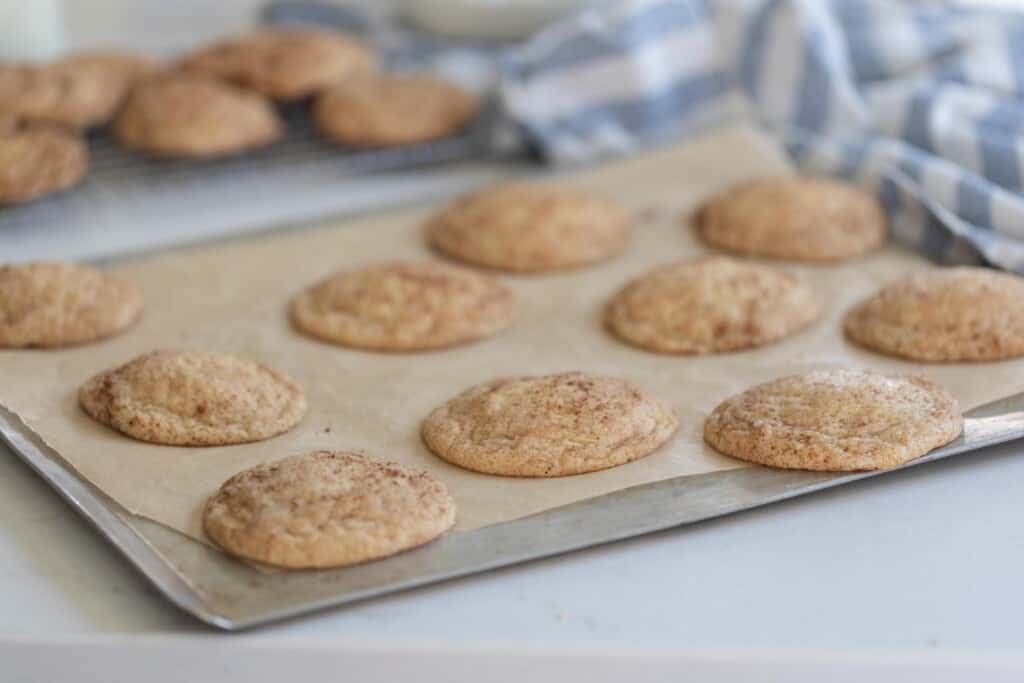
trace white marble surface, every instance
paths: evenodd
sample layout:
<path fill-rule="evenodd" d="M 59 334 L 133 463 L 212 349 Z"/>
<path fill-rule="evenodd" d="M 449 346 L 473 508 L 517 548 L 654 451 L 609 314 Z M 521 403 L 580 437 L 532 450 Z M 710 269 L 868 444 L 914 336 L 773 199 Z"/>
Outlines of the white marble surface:
<path fill-rule="evenodd" d="M 1024 679 L 1024 592 L 1020 588 L 1024 559 L 1024 536 L 1020 531 L 1024 500 L 1024 445 L 1019 443 L 695 526 L 379 599 L 235 637 L 212 632 L 169 607 L 94 532 L 15 456 L 0 446 L 0 681 L 54 681 L 73 674 L 78 682 L 128 680 L 200 680 L 216 671 L 219 681 L 255 680 L 274 671 L 345 672 L 351 680 L 417 675 L 428 680 L 575 680 L 587 673 L 594 680 L 665 680 L 680 670 L 705 680 L 904 680 L 1013 680 Z M 158 42 L 172 47 L 194 37 L 194 27 L 218 33 L 243 21 L 254 2 L 203 3 L 193 0 L 166 3 L 68 2 L 79 44 Z M 88 251 L 123 250 L 125 237 L 94 235 Z M 86 246 L 73 241 L 54 248 L 53 257 L 81 254 Z M 159 40 L 126 27 L 160 25 Z M 201 8 L 212 15 L 200 24 L 182 15 Z M 394 191 L 383 180 L 369 192 Z M 39 245 L 59 243 L 41 231 Z"/>

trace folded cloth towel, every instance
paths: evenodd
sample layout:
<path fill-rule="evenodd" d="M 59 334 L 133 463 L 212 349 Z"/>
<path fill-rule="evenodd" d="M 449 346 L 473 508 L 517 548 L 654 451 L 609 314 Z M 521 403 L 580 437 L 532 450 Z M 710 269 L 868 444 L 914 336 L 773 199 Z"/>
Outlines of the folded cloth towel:
<path fill-rule="evenodd" d="M 521 44 L 500 48 L 454 48 L 388 22 L 366 22 L 372 26 L 387 25 L 386 42 L 403 60 L 433 65 L 481 61 L 477 73 L 494 73 L 502 114 L 496 140 L 528 147 L 553 164 L 578 163 L 626 152 L 742 112 L 776 133 L 803 172 L 843 176 L 877 191 L 889 213 L 894 237 L 943 263 L 984 262 L 1024 274 L 1024 13 L 966 8 L 929 0 L 624 0 L 560 21 Z M 306 15 L 315 2 L 274 3 L 268 15 L 277 19 Z"/>

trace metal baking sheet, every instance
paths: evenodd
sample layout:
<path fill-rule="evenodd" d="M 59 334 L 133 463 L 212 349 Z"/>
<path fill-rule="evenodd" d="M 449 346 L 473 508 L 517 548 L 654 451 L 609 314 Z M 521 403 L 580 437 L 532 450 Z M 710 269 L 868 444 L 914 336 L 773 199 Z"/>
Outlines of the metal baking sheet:
<path fill-rule="evenodd" d="M 174 604 L 208 624 L 227 630 L 247 628 L 321 609 L 505 566 L 705 520 L 958 455 L 1024 436 L 1024 397 L 1024 392 L 968 411 L 964 432 L 957 440 L 895 470 L 846 474 L 821 473 L 753 467 L 672 479 L 626 489 L 506 523 L 470 531 L 450 533 L 432 544 L 382 560 L 342 569 L 280 573 L 262 572 L 156 523 L 132 515 L 83 480 L 9 412 L 0 407 L 0 435 L 20 457 L 43 477 Z"/>

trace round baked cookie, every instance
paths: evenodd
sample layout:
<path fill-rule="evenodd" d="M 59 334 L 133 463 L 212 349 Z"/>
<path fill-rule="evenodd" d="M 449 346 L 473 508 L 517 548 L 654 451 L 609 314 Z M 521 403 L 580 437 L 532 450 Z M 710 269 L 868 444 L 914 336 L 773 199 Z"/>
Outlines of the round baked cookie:
<path fill-rule="evenodd" d="M 427 226 L 428 239 L 433 247 L 448 256 L 471 264 L 509 271 L 534 272 L 576 267 L 606 260 L 624 249 L 632 234 L 632 223 L 628 214 L 616 203 L 602 197 L 568 189 L 528 182 L 512 182 L 498 185 L 464 195 L 430 219 Z"/>
<path fill-rule="evenodd" d="M 24 63 L 0 61 L 0 113 L 20 119 L 38 119 L 43 118 L 56 107 L 61 95 L 58 81 L 50 76 L 44 67 Z"/>
<path fill-rule="evenodd" d="M 995 361 L 1024 355 L 1024 278 L 983 268 L 958 267 L 913 274 L 892 283 L 853 307 L 845 316 L 843 326 L 847 338 L 862 346 L 885 354 L 926 362 Z"/>
<path fill-rule="evenodd" d="M 186 56 L 180 64 L 183 69 L 223 79 L 258 91 L 276 100 L 287 101 L 300 99 L 352 77 L 375 71 L 377 67 L 377 56 L 371 47 L 359 40 L 344 34 L 324 30 L 304 29 L 280 29 L 258 31 L 230 38 L 200 49 Z"/>
<path fill-rule="evenodd" d="M 202 158 L 224 156 L 268 145 L 280 137 L 282 125 L 271 104 L 262 96 L 213 79 L 192 75 L 174 75 L 141 84 L 132 91 L 115 121 L 114 133 L 120 143 L 130 148 L 158 157 Z"/>
<path fill-rule="evenodd" d="M 79 136 L 60 127 L 42 122 L 25 122 L 14 117 L 0 114 L 0 205 L 26 202 L 70 187 L 80 182 L 88 170 L 89 160 L 87 146 Z"/>
<path fill-rule="evenodd" d="M 270 565 L 292 569 L 339 567 L 382 558 L 428 543 L 453 526 L 455 519 L 455 504 L 442 482 L 430 473 L 394 463 L 345 452 L 317 451 L 253 467 L 228 479 L 204 507 L 204 527 L 208 536 L 228 554 Z"/>
<path fill-rule="evenodd" d="M 838 369 L 782 378 L 756 386 L 719 404 L 705 421 L 704 438 L 709 445 L 724 454 L 747 461 L 780 468 L 831 471 L 875 470 L 895 467 L 921 456 L 955 439 L 962 431 L 963 419 L 956 401 L 949 393 L 929 379 L 910 376 L 889 376 L 867 371 Z"/>
<path fill-rule="evenodd" d="M 80 405 L 91 417 L 133 438 L 154 443 L 185 446 L 218 446 L 263 440 L 289 430 L 301 420 L 306 410 L 306 401 L 302 391 L 290 378 L 272 368 L 230 354 L 188 351 L 156 351 L 141 356 L 117 368 L 100 373 L 82 386 L 79 393 Z"/>
<path fill-rule="evenodd" d="M 121 80 L 124 87 L 128 88 L 140 82 L 156 76 L 164 71 L 164 66 L 158 61 L 144 54 L 128 51 L 106 50 L 87 50 L 73 53 L 57 62 L 58 67 L 92 69 L 112 74 Z"/>
<path fill-rule="evenodd" d="M 605 321 L 608 328 L 621 339 L 639 347 L 660 352 L 688 354 L 718 353 L 761 346 L 791 335 L 808 325 L 820 315 L 820 306 L 811 290 L 792 275 L 766 266 L 743 262 L 723 257 L 707 257 L 661 266 L 630 282 L 611 299 L 606 310 Z"/>
<path fill-rule="evenodd" d="M 571 372 L 538 377 L 518 377 L 498 379 L 473 387 L 431 412 L 422 424 L 422 436 L 429 449 L 442 459 L 464 468 L 490 474 L 524 477 L 554 477 L 577 474 L 614 467 L 648 455 L 669 440 L 678 427 L 678 420 L 670 403 L 620 379 Z"/>
<path fill-rule="evenodd" d="M 885 214 L 880 203 L 869 193 L 853 185 L 832 180 L 798 177 L 773 177 L 737 186 L 707 201 L 697 215 L 697 231 L 706 244 L 743 255 L 810 262 L 832 262 L 846 260 L 874 250 L 884 242 L 887 230 Z"/>
<path fill-rule="evenodd" d="M 326 90 L 316 98 L 312 113 L 315 124 L 322 134 L 334 142 L 351 147 L 378 147 L 418 143 L 450 136 L 466 126 L 477 114 L 479 105 L 477 97 L 457 86 L 429 76 L 382 75 L 357 78 Z"/>
<path fill-rule="evenodd" d="M 492 335 L 510 325 L 517 315 L 518 307 L 513 293 L 489 276 L 467 269 L 440 263 L 406 263 L 398 262 L 339 272 L 298 294 L 291 302 L 291 317 L 297 329 L 321 339 L 346 346 L 387 351 L 407 351 L 440 348 L 468 342 Z"/>
<path fill-rule="evenodd" d="M 56 262 L 39 262 L 25 264 L 0 266 L 0 348 L 23 348 L 28 347 L 55 348 L 92 342 L 118 334 L 133 325 L 140 317 L 143 305 L 142 296 L 134 285 L 115 276 L 87 266 Z"/>
<path fill-rule="evenodd" d="M 44 121 L 75 129 L 84 129 L 105 123 L 111 118 L 124 93 L 123 80 L 111 72 L 70 64 L 59 63 L 43 66 L 12 63 L 0 64 L 0 112 L 35 121 Z"/>

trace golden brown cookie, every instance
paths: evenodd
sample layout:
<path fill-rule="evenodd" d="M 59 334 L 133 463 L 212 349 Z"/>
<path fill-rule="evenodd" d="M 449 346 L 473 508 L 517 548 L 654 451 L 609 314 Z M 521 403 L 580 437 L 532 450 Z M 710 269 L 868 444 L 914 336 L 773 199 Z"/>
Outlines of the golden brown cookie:
<path fill-rule="evenodd" d="M 58 66 L 65 67 L 92 69 L 113 74 L 120 79 L 125 88 L 129 88 L 145 80 L 155 77 L 164 71 L 164 66 L 158 61 L 144 54 L 127 51 L 105 50 L 87 50 L 73 53 L 57 62 Z"/>
<path fill-rule="evenodd" d="M 874 250 L 884 242 L 887 230 L 885 214 L 879 202 L 867 192 L 852 185 L 832 180 L 795 177 L 773 177 L 737 186 L 707 201 L 697 215 L 697 231 L 706 244 L 743 255 L 810 262 L 830 262 L 846 260 Z"/>
<path fill-rule="evenodd" d="M 315 124 L 322 134 L 334 142 L 351 147 L 378 147 L 418 143 L 450 136 L 466 126 L 477 115 L 479 104 L 476 96 L 452 84 L 427 76 L 393 76 L 384 75 L 358 78 L 324 91 L 316 98 L 312 113 Z"/>
<path fill-rule="evenodd" d="M 382 558 L 428 543 L 441 535 L 455 523 L 455 504 L 442 482 L 430 473 L 392 462 L 378 461 L 354 453 L 318 451 L 253 467 L 228 479 L 206 505 L 203 525 L 208 536 L 227 553 L 249 560 L 291 569 L 339 567 Z"/>
<path fill-rule="evenodd" d="M 494 380 L 471 388 L 433 411 L 422 423 L 422 436 L 427 446 L 439 457 L 463 468 L 490 474 L 524 477 L 553 477 L 577 474 L 614 467 L 648 455 L 669 440 L 678 427 L 678 420 L 670 403 L 640 389 L 625 380 L 572 372 L 538 377 L 519 377 Z"/>
<path fill-rule="evenodd" d="M 427 225 L 428 241 L 443 254 L 471 264 L 509 271 L 534 272 L 575 267 L 606 260 L 624 249 L 632 234 L 632 223 L 628 214 L 617 204 L 605 198 L 581 192 L 537 183 L 513 182 L 498 185 L 464 195 L 432 218 Z"/>
<path fill-rule="evenodd" d="M 811 290 L 792 275 L 766 266 L 743 262 L 723 257 L 708 257 L 662 266 L 629 283 L 612 298 L 606 310 L 605 321 L 609 329 L 622 339 L 641 348 L 670 353 L 696 354 L 715 353 L 761 346 L 791 335 L 810 324 L 820 313 L 820 307 Z"/>
<path fill-rule="evenodd" d="M 929 379 L 909 376 L 889 376 L 861 370 L 825 370 L 799 376 L 785 377 L 756 386 L 721 403 L 705 421 L 704 439 L 710 446 L 727 455 L 752 462 L 780 468 L 832 471 L 876 470 L 897 467 L 955 439 L 962 431 L 963 419 L 956 401 L 949 393 Z"/>
<path fill-rule="evenodd" d="M 1024 278 L 983 268 L 958 267 L 914 274 L 892 283 L 858 304 L 846 314 L 843 325 L 846 336 L 857 344 L 885 354 L 926 362 L 991 361 L 1024 355 Z"/>
<path fill-rule="evenodd" d="M 518 307 L 513 293 L 491 277 L 463 268 L 440 263 L 391 263 L 336 273 L 296 296 L 291 302 L 291 317 L 297 329 L 316 337 L 345 346 L 390 351 L 405 351 L 440 348 L 463 343 L 489 336 L 510 325 L 517 315 Z"/>
<path fill-rule="evenodd" d="M 156 351 L 141 356 L 117 368 L 100 373 L 82 386 L 79 393 L 80 405 L 91 417 L 133 438 L 153 443 L 187 446 L 218 446 L 263 440 L 289 430 L 301 420 L 306 410 L 306 401 L 302 391 L 291 379 L 274 369 L 230 354 L 206 352 Z"/>
<path fill-rule="evenodd" d="M 44 121 L 75 129 L 84 129 L 103 124 L 111 118 L 124 93 L 125 87 L 122 78 L 111 72 L 71 63 L 58 62 L 52 65 L 42 66 L 8 63 L 0 65 L 0 111 L 33 121 Z"/>
<path fill-rule="evenodd" d="M 0 112 L 18 119 L 42 119 L 56 107 L 61 95 L 58 81 L 49 76 L 44 67 L 14 62 L 0 62 Z"/>
<path fill-rule="evenodd" d="M 261 96 L 209 78 L 191 75 L 175 75 L 142 84 L 132 91 L 114 124 L 114 132 L 119 142 L 126 146 L 155 156 L 193 158 L 224 156 L 268 145 L 280 137 L 282 125 L 271 104 Z"/>
<path fill-rule="evenodd" d="M 373 49 L 361 41 L 350 36 L 325 30 L 303 29 L 269 29 L 238 36 L 200 49 L 186 56 L 180 64 L 183 69 L 223 79 L 258 91 L 276 100 L 286 101 L 300 99 L 350 78 L 377 70 L 377 59 Z"/>
<path fill-rule="evenodd" d="M 80 182 L 87 172 L 89 164 L 88 150 L 83 140 L 74 133 L 54 125 L 41 122 L 27 123 L 11 116 L 0 114 L 0 205 L 26 202 L 70 187 Z"/>
<path fill-rule="evenodd" d="M 142 296 L 133 284 L 91 267 L 57 262 L 39 262 L 17 265 L 0 266 L 0 348 L 42 347 L 51 348 L 81 344 L 106 338 L 124 331 L 140 319 L 143 303 Z"/>

